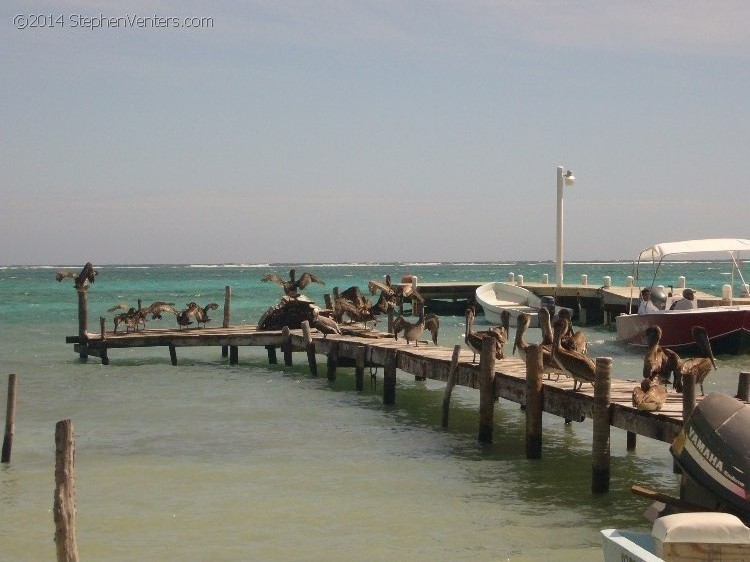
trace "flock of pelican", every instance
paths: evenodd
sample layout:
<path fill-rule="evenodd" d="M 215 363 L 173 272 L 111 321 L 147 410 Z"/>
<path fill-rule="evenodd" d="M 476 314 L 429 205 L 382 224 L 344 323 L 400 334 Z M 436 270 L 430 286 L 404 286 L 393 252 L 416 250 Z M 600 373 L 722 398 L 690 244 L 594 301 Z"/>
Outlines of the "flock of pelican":
<path fill-rule="evenodd" d="M 124 324 L 128 333 L 131 329 L 137 331 L 142 324 L 143 328 L 150 315 L 152 320 L 161 319 L 164 313 L 174 314 L 179 328 L 187 327 L 193 323 L 193 317 L 200 328 L 201 323 L 204 327 L 211 321 L 208 315 L 208 310 L 215 310 L 219 307 L 217 303 L 210 303 L 203 307 L 193 301 L 187 304 L 185 309 L 179 310 L 174 307 L 174 303 L 157 301 L 146 307 L 130 307 L 124 303 L 120 303 L 108 309 L 108 313 L 119 312 L 113 317 L 115 334 L 120 325 Z"/>
<path fill-rule="evenodd" d="M 300 292 L 313 283 L 326 284 L 308 271 L 297 278 L 293 267 L 285 280 L 274 272 L 261 277 L 261 282 L 274 282 L 281 285 L 285 295 L 277 306 L 270 309 L 263 317 L 293 305 L 299 318 L 300 305 L 308 304 L 301 316 L 307 316 L 312 326 L 325 335 L 342 333 L 339 325 L 345 321 L 367 323 L 376 322 L 378 316 L 398 307 L 408 298 L 424 303 L 422 296 L 408 284 L 392 284 L 390 275 L 386 275 L 384 283 L 369 281 L 368 288 L 372 296 L 381 293 L 374 305 L 355 285 L 334 296 L 330 308 L 320 309 Z M 657 325 L 646 329 L 648 347 L 643 362 L 643 381 L 632 391 L 632 402 L 635 407 L 645 410 L 659 410 L 667 398 L 667 385 L 672 384 L 676 392 L 682 392 L 683 377 L 692 376 L 704 394 L 703 382 L 716 364 L 706 330 L 700 326 L 693 327 L 692 334 L 701 356 L 683 359 L 674 351 L 660 346 L 662 331 Z M 547 376 L 563 374 L 573 379 L 573 390 L 580 389 L 584 383 L 594 384 L 595 379 L 595 364 L 588 355 L 588 348 L 584 332 L 573 330 L 569 310 L 562 309 L 553 323 L 547 308 L 538 310 L 540 328 L 543 369 Z M 164 313 L 173 314 L 180 329 L 196 323 L 199 327 L 211 321 L 207 311 L 218 309 L 217 303 L 210 303 L 202 307 L 194 301 L 179 311 L 171 302 L 157 301 L 146 307 L 131 307 L 121 302 L 107 310 L 114 314 L 114 333 L 122 323 L 128 331 L 144 326 L 150 315 L 152 320 L 161 319 Z M 473 362 L 481 351 L 483 338 L 491 337 L 496 339 L 496 360 L 505 358 L 504 347 L 510 332 L 510 313 L 503 311 L 501 325 L 478 331 L 474 331 L 475 309 L 469 306 L 464 314 L 466 319 L 464 341 L 474 355 Z M 393 334 L 396 340 L 401 332 L 408 345 L 412 340 L 417 347 L 425 330 L 429 331 L 434 345 L 438 345 L 439 317 L 433 313 L 425 315 L 421 306 L 417 322 L 411 322 L 399 315 L 393 323 Z M 525 360 L 529 344 L 525 338 L 531 319 L 527 313 L 520 313 L 518 317 L 512 352 Z M 63 271 L 56 272 L 57 281 L 72 277 L 77 289 L 94 282 L 97 273 L 88 262 L 79 274 Z"/>

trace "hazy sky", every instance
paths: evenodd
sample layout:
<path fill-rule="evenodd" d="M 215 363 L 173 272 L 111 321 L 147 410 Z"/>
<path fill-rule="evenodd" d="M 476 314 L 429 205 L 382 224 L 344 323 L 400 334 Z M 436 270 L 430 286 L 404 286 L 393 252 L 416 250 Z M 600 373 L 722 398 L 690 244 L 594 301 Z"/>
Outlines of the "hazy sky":
<path fill-rule="evenodd" d="M 428 1 L 104 2 L 97 1 L 5 2 L 0 7 L 0 196 L 0 264 L 214 263 L 384 261 L 555 260 L 556 166 L 572 169 L 578 181 L 565 191 L 565 260 L 632 259 L 639 250 L 656 242 L 705 237 L 750 237 L 746 170 L 750 144 L 750 2 L 643 1 L 613 2 Z M 200 29 L 173 28 L 187 18 L 213 18 Z"/>

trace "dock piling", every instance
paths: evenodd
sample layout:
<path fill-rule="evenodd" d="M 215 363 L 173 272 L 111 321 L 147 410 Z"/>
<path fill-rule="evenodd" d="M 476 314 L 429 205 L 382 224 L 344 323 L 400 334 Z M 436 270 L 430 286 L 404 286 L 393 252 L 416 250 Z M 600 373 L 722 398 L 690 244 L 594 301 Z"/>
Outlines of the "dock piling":
<path fill-rule="evenodd" d="M 301 324 L 304 344 L 307 355 L 309 366 L 312 376 L 316 377 L 318 376 L 316 356 L 315 355 L 315 345 L 312 338 L 309 321 L 305 320 Z"/>
<path fill-rule="evenodd" d="M 75 478 L 75 450 L 72 420 L 68 419 L 57 422 L 55 433 L 56 450 L 55 455 L 55 489 L 53 510 L 55 526 L 55 533 L 54 537 L 58 562 L 78 562 L 78 556 L 76 538 L 76 501 Z"/>
<path fill-rule="evenodd" d="M 292 351 L 291 334 L 289 326 L 284 326 L 282 329 L 283 344 L 282 342 L 281 347 L 283 353 L 285 366 L 292 366 L 293 362 L 292 357 Z"/>
<path fill-rule="evenodd" d="M 495 373 L 495 357 L 497 345 L 497 339 L 487 336 L 482 339 L 482 346 L 480 358 L 480 368 L 479 381 L 480 401 L 479 426 L 478 439 L 480 443 L 490 444 L 493 440 L 494 408 L 495 398 L 494 371 Z"/>
<path fill-rule="evenodd" d="M 612 358 L 599 356 L 596 360 L 596 376 L 594 386 L 593 421 L 592 466 L 592 483 L 591 488 L 593 494 L 609 492 L 611 459 L 610 452 L 610 405 Z"/>
<path fill-rule="evenodd" d="M 355 387 L 357 391 L 362 391 L 364 387 L 363 381 L 364 381 L 365 358 L 367 347 L 361 345 L 356 348 L 355 355 Z"/>
<path fill-rule="evenodd" d="M 392 349 L 387 349 L 385 355 L 384 363 L 383 398 L 383 403 L 386 405 L 391 405 L 395 404 L 396 392 L 397 353 L 397 351 Z"/>
<path fill-rule="evenodd" d="M 225 286 L 225 295 L 223 315 L 223 321 L 222 326 L 227 329 L 230 325 L 231 313 L 231 286 Z M 221 347 L 221 357 L 227 357 L 228 353 L 228 346 L 225 345 Z"/>
<path fill-rule="evenodd" d="M 9 464 L 11 456 L 14 433 L 14 426 L 16 400 L 17 374 L 10 374 L 8 378 L 8 387 L 5 430 L 0 462 Z"/>
<path fill-rule="evenodd" d="M 455 385 L 456 375 L 461 347 L 458 343 L 454 348 L 451 360 L 451 365 L 447 380 L 442 403 L 442 427 L 447 428 L 448 426 L 450 402 L 453 388 Z"/>
<path fill-rule="evenodd" d="M 276 351 L 276 346 L 272 345 L 266 345 L 265 347 L 267 351 L 267 353 L 269 364 L 274 364 L 274 365 L 278 363 Z"/>
<path fill-rule="evenodd" d="M 238 346 L 234 345 L 230 345 L 229 348 L 229 361 L 230 365 L 234 365 L 238 364 Z"/>
<path fill-rule="evenodd" d="M 330 381 L 336 381 L 336 373 L 338 362 L 339 349 L 339 345 L 337 341 L 333 341 L 330 345 L 329 351 L 327 354 L 327 379 Z"/>
<path fill-rule="evenodd" d="M 750 401 L 750 372 L 746 371 L 739 372 L 738 389 L 736 398 L 746 402 Z"/>
<path fill-rule="evenodd" d="M 170 359 L 173 366 L 177 366 L 177 359 L 176 348 L 173 344 L 169 344 L 168 347 L 169 349 Z"/>
<path fill-rule="evenodd" d="M 537 344 L 531 344 L 526 352 L 526 402 L 525 406 L 526 424 L 526 459 L 539 459 L 542 455 L 542 434 L 543 392 L 542 373 L 543 369 L 542 350 L 541 346 Z"/>

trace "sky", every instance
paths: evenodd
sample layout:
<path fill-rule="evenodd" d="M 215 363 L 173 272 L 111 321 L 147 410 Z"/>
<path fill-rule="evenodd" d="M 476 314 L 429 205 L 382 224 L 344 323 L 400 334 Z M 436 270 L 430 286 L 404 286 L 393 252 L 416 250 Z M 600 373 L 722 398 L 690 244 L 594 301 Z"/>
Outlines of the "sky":
<path fill-rule="evenodd" d="M 564 260 L 629 260 L 653 243 L 687 239 L 748 236 L 748 190 L 743 168 L 750 151 L 750 2 L 740 1 L 519 2 L 495 1 L 135 1 L 120 3 L 82 0 L 46 2 L 4 0 L 0 12 L 0 264 L 224 263 L 556 260 L 557 165 L 574 171 L 576 185 L 564 189 Z"/>

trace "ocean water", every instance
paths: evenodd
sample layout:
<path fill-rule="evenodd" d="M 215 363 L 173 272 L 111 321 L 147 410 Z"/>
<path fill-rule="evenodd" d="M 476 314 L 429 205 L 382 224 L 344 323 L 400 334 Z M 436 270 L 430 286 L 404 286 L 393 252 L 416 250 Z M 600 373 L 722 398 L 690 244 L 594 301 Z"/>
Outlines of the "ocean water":
<path fill-rule="evenodd" d="M 240 348 L 239 364 L 230 366 L 217 348 L 178 349 L 179 367 L 172 366 L 166 349 L 111 350 L 109 367 L 95 358 L 81 362 L 64 336 L 77 334 L 77 297 L 70 279 L 56 283 L 56 267 L 0 267 L 0 317 L 2 321 L 0 375 L 19 375 L 15 433 L 11 463 L 0 465 L 0 560 L 17 561 L 53 560 L 54 429 L 57 421 L 70 418 L 75 428 L 78 550 L 82 560 L 112 561 L 369 560 L 530 560 L 601 561 L 600 528 L 649 529 L 642 515 L 648 502 L 629 493 L 634 482 L 676 495 L 678 486 L 667 444 L 640 437 L 636 451 L 625 451 L 625 432 L 612 430 L 612 491 L 602 495 L 591 495 L 591 422 L 566 425 L 557 417 L 545 415 L 542 460 L 525 459 L 524 415 L 517 404 L 500 400 L 495 409 L 494 443 L 483 447 L 477 443 L 479 391 L 461 387 L 454 389 L 449 429 L 440 427 L 443 384 L 399 373 L 395 407 L 382 405 L 382 380 L 356 393 L 353 369 L 340 368 L 336 382 L 310 376 L 303 354 L 295 354 L 295 366 L 268 365 L 265 350 Z M 169 300 L 181 306 L 191 300 L 220 303 L 213 322 L 220 322 L 225 285 L 232 287 L 232 322 L 253 324 L 282 295 L 279 285 L 259 282 L 262 275 L 274 271 L 285 277 L 290 265 L 101 266 L 89 293 L 90 330 L 98 329 L 98 318 L 113 304 Z M 320 304 L 332 287 L 366 286 L 367 280 L 413 273 L 423 281 L 505 280 L 511 271 L 530 281 L 554 275 L 553 263 L 429 264 L 297 264 L 298 273 L 310 270 L 327 283 L 309 287 L 306 294 Z M 613 330 L 603 327 L 584 327 L 593 356 L 613 356 L 616 377 L 638 379 L 643 356 L 615 343 Z M 669 264 L 664 277 L 686 276 L 688 285 L 717 295 L 728 280 L 726 264 L 713 262 Z M 590 284 L 599 284 L 605 274 L 621 285 L 633 267 L 627 262 L 566 264 L 566 281 L 587 273 Z M 706 391 L 736 392 L 738 372 L 750 366 L 748 357 L 722 356 L 706 383 Z M 463 316 L 442 316 L 440 343 L 450 347 L 463 341 Z M 531 329 L 527 339 L 538 342 L 538 330 Z M 170 325 L 167 318 L 150 326 Z"/>

